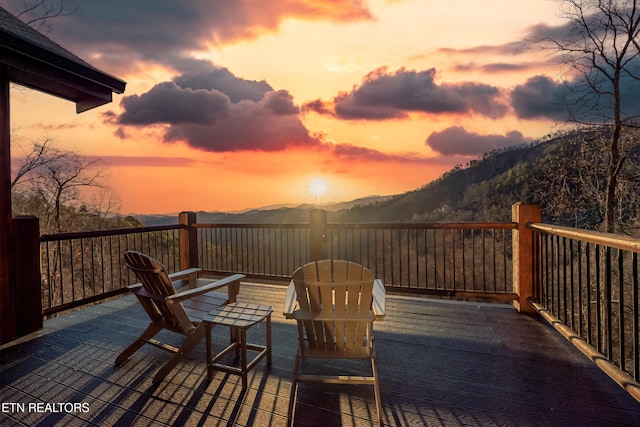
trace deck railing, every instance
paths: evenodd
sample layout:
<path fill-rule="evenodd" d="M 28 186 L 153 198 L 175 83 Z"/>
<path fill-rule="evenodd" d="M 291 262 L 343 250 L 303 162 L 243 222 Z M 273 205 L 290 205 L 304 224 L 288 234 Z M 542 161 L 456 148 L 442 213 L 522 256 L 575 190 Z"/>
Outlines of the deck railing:
<path fill-rule="evenodd" d="M 42 297 L 43 314 L 48 315 L 114 296 L 126 291 L 126 287 L 134 282 L 133 277 L 122 265 L 122 254 L 127 250 L 136 250 L 146 253 L 159 260 L 171 271 L 179 270 L 179 231 L 183 226 L 177 226 L 149 227 L 44 235 L 40 237 Z"/>
<path fill-rule="evenodd" d="M 441 224 L 435 223 L 373 224 L 327 223 L 319 226 L 326 232 L 321 236 L 322 257 L 355 261 L 371 269 L 390 291 L 420 293 L 432 295 L 461 296 L 507 300 L 514 299 L 512 273 L 512 247 L 511 232 L 516 226 L 512 223 Z M 242 273 L 253 278 L 277 280 L 288 279 L 296 268 L 316 258 L 312 253 L 317 244 L 312 237 L 315 228 L 310 224 L 192 224 L 198 231 L 198 266 L 214 274 Z"/>
<path fill-rule="evenodd" d="M 635 380 L 640 382 L 640 355 L 639 266 L 640 240 L 624 236 L 543 224 L 529 224 L 536 236 L 534 254 L 540 258 L 536 272 L 534 298 L 540 311 L 561 323 L 561 331 L 577 344 L 595 361 L 605 359 Z M 628 380 L 623 374 L 618 381 L 623 383 Z M 639 395 L 640 391 L 634 386 L 634 392 Z"/>
<path fill-rule="evenodd" d="M 122 265 L 122 252 L 132 249 L 147 253 L 162 262 L 170 272 L 195 265 L 212 274 L 242 273 L 251 278 L 286 281 L 296 268 L 313 259 L 328 257 L 355 261 L 372 269 L 391 291 L 419 293 L 439 296 L 510 300 L 514 299 L 512 272 L 512 233 L 515 223 L 439 224 L 435 223 L 377 224 L 344 224 L 317 222 L 296 224 L 203 224 L 192 222 L 172 226 L 152 227 L 45 235 L 40 237 L 43 313 L 48 315 L 122 293 L 134 278 Z"/>
<path fill-rule="evenodd" d="M 241 273 L 251 278 L 271 280 L 286 280 L 296 268 L 310 260 L 309 253 L 310 242 L 309 233 L 309 224 L 201 224 L 192 224 L 197 230 L 197 266 L 208 272 L 215 274 Z"/>
<path fill-rule="evenodd" d="M 515 223 L 410 223 L 390 224 L 386 223 L 368 224 L 328 223 L 328 257 L 356 261 L 373 270 L 389 290 L 455 297 L 479 297 L 503 300 L 514 299 L 512 263 L 512 232 L 516 227 Z"/>

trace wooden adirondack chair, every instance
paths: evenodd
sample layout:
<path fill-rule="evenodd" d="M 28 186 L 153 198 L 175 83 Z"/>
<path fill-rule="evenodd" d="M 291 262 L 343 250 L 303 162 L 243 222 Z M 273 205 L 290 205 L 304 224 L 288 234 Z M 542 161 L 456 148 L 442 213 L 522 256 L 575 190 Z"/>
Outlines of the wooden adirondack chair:
<path fill-rule="evenodd" d="M 128 287 L 136 296 L 151 320 L 150 324 L 136 340 L 119 354 L 115 361 L 115 365 L 120 365 L 145 344 L 151 344 L 175 354 L 157 371 L 153 379 L 154 384 L 160 382 L 199 342 L 204 337 L 205 325 L 201 318 L 212 310 L 224 304 L 235 301 L 239 290 L 240 282 L 245 276 L 238 273 L 216 281 L 196 278 L 200 269 L 193 268 L 171 274 L 167 274 L 163 265 L 147 255 L 132 250 L 124 253 L 125 264 L 136 276 L 139 282 Z M 159 341 L 153 338 L 159 332 L 164 329 L 186 336 L 180 348 Z M 212 292 L 226 286 L 227 293 Z"/>
<path fill-rule="evenodd" d="M 296 319 L 298 328 L 299 344 L 295 359 L 294 374 L 288 413 L 289 423 L 292 423 L 299 382 L 368 384 L 373 385 L 374 389 L 378 421 L 382 422 L 380 397 L 372 334 L 373 320 L 384 318 L 385 294 L 383 283 L 376 279 L 371 271 L 356 263 L 339 260 L 323 260 L 306 264 L 294 272 L 285 302 L 285 317 Z M 316 375 L 300 374 L 300 363 L 302 358 L 327 358 L 370 359 L 372 376 Z M 292 309 L 297 302 L 297 310 Z"/>

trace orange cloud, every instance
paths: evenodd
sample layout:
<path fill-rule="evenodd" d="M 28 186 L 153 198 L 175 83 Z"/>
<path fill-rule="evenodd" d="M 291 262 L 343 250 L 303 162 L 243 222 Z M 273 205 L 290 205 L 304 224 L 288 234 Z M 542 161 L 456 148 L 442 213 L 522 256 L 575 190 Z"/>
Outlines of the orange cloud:
<path fill-rule="evenodd" d="M 373 18 L 365 0 L 291 0 L 283 2 L 243 0 L 223 1 L 156 0 L 152 1 L 111 0 L 103 2 L 95 2 L 89 7 L 78 7 L 73 14 L 59 17 L 55 29 L 55 40 L 83 58 L 91 59 L 92 64 L 101 68 L 126 71 L 139 61 L 160 63 L 172 66 L 184 58 L 184 53 L 255 38 L 267 32 L 275 32 L 286 18 L 294 18 L 307 20 L 340 22 L 369 20 Z"/>
<path fill-rule="evenodd" d="M 334 0 L 330 1 L 322 0 L 301 0 L 290 2 L 284 6 L 278 4 L 265 2 L 264 6 L 273 8 L 272 15 L 278 15 L 278 9 L 286 15 L 309 20 L 331 20 L 341 22 L 374 19 L 367 6 L 367 2 L 363 0 Z M 264 8 L 260 8 L 261 14 Z"/>

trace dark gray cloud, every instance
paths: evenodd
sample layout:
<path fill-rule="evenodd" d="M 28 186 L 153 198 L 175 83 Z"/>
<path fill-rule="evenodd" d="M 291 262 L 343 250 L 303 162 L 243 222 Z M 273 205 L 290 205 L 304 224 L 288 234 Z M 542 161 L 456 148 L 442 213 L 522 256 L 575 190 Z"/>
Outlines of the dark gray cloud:
<path fill-rule="evenodd" d="M 435 81 L 436 72 L 434 68 L 424 71 L 414 71 L 402 69 L 390 74 L 386 68 L 380 68 L 366 76 L 360 86 L 354 88 L 351 92 L 339 94 L 330 103 L 316 100 L 306 104 L 304 110 L 322 113 L 331 112 L 341 119 L 353 119 L 379 120 L 405 117 L 411 112 L 418 112 L 434 114 L 443 114 L 447 113 L 460 114 L 474 113 L 494 118 L 503 117 L 509 109 L 501 100 L 502 94 L 499 88 L 481 83 L 471 82 L 438 85 Z"/>
<path fill-rule="evenodd" d="M 511 92 L 511 102 L 514 112 L 519 118 L 528 119 L 538 119 L 543 118 L 563 121 L 569 119 L 569 112 L 567 102 L 567 96 L 570 90 L 566 83 L 555 81 L 546 76 L 535 76 L 526 81 L 525 83 L 514 88 Z"/>
<path fill-rule="evenodd" d="M 365 147 L 352 145 L 347 143 L 342 143 L 340 144 L 328 144 L 325 146 L 332 148 L 335 155 L 339 157 L 342 157 L 358 159 L 364 159 L 372 161 L 383 162 L 412 163 L 436 164 L 439 163 L 432 158 L 427 158 L 415 153 L 404 153 L 400 154 L 394 153 L 387 153 L 377 150 Z"/>
<path fill-rule="evenodd" d="M 225 116 L 228 112 L 231 101 L 224 93 L 214 90 L 183 88 L 179 86 L 174 82 L 164 82 L 154 86 L 150 91 L 141 95 L 125 96 L 121 102 L 124 111 L 118 120 L 120 124 L 131 125 L 145 125 L 163 123 L 175 125 L 189 123 L 212 124 L 218 119 Z"/>
<path fill-rule="evenodd" d="M 437 52 L 443 54 L 450 56 L 467 56 L 471 55 L 480 56 L 503 55 L 513 56 L 525 53 L 531 48 L 531 42 L 520 40 L 518 41 L 510 42 L 499 45 L 484 45 L 474 46 L 467 48 L 454 48 L 444 47 L 437 49 Z"/>
<path fill-rule="evenodd" d="M 177 64 L 178 69 L 182 74 L 177 76 L 173 80 L 178 86 L 184 89 L 202 90 L 218 90 L 225 94 L 234 103 L 244 100 L 260 101 L 267 92 L 275 90 L 265 81 L 257 81 L 241 79 L 232 74 L 228 69 L 214 67 L 209 63 L 204 61 L 190 60 L 184 60 Z"/>
<path fill-rule="evenodd" d="M 525 55 L 531 51 L 551 47 L 551 46 L 545 42 L 552 40 L 562 42 L 571 39 L 574 35 L 571 22 L 558 26 L 551 26 L 544 24 L 537 24 L 529 27 L 526 31 L 525 37 L 522 39 L 498 45 L 482 45 L 465 48 L 451 48 L 447 47 L 439 48 L 436 52 L 451 56 L 468 56 L 470 55 L 479 57 L 500 55 L 511 56 Z"/>
<path fill-rule="evenodd" d="M 519 72 L 532 70 L 539 71 L 542 67 L 557 66 L 562 63 L 561 59 L 551 55 L 546 56 L 537 61 L 530 61 L 530 53 L 534 52 L 538 53 L 543 50 L 548 50 L 550 54 L 554 50 L 549 41 L 554 40 L 561 42 L 568 39 L 571 35 L 571 25 L 568 23 L 560 26 L 551 26 L 544 24 L 538 24 L 528 28 L 523 39 L 498 45 L 482 45 L 465 48 L 439 48 L 437 52 L 452 58 L 451 68 L 457 71 L 478 71 L 492 74 L 510 72 Z M 494 58 L 500 56 L 512 58 L 511 62 L 481 62 L 486 58 Z M 467 58 L 467 62 L 456 62 L 459 58 Z M 469 56 L 476 59 L 473 61 L 468 61 Z"/>
<path fill-rule="evenodd" d="M 168 125 L 163 138 L 168 142 L 183 141 L 198 149 L 218 152 L 248 150 L 274 151 L 297 145 L 318 145 L 319 141 L 309 133 L 298 117 L 300 111 L 287 91 L 275 91 L 265 82 L 250 81 L 238 78 L 225 69 L 206 67 L 201 63 L 198 70 L 179 75 L 171 81 L 158 84 L 144 94 L 124 97 L 121 103 L 124 112 L 118 117 L 104 115 L 105 119 L 126 126 Z M 126 134 L 121 128 L 117 134 L 122 137 Z"/>
<path fill-rule="evenodd" d="M 77 9 L 72 15 L 57 18 L 52 26 L 51 38 L 100 68 L 111 70 L 130 69 L 138 61 L 152 61 L 171 65 L 187 52 L 206 48 L 212 45 L 254 38 L 265 32 L 276 31 L 284 19 L 291 17 L 310 20 L 353 21 L 374 19 L 365 0 L 293 0 L 284 2 L 245 0 L 110 0 L 106 1 L 76 1 Z M 0 6 L 13 12 L 20 10 L 22 0 L 0 0 Z"/>
<path fill-rule="evenodd" d="M 454 64 L 452 68 L 456 71 L 461 72 L 479 71 L 490 74 L 496 74 L 527 71 L 532 70 L 540 70 L 540 64 L 531 62 L 518 62 L 508 63 L 500 62 L 484 64 L 472 62 L 466 62 L 468 63 Z"/>
<path fill-rule="evenodd" d="M 561 42 L 564 41 L 574 39 L 576 34 L 574 25 L 568 19 L 567 22 L 561 25 L 556 26 L 552 26 L 542 23 L 530 26 L 527 30 L 527 34 L 522 44 L 530 48 L 539 48 L 537 44 L 546 40 L 553 40 Z"/>
<path fill-rule="evenodd" d="M 299 119 L 297 113 L 291 114 L 298 109 L 293 105 L 291 97 L 286 91 L 268 92 L 260 102 L 242 101 L 236 104 L 230 104 L 228 114 L 223 118 L 210 125 L 194 123 L 187 123 L 171 126 L 165 135 L 165 141 L 185 140 L 194 147 L 209 151 L 237 151 L 244 150 L 277 151 L 293 146 L 299 145 L 316 146 L 320 142 L 312 137 Z"/>
<path fill-rule="evenodd" d="M 432 133 L 426 140 L 426 144 L 434 150 L 444 155 L 450 156 L 453 155 L 478 156 L 491 151 L 514 145 L 530 142 L 531 140 L 525 137 L 518 131 L 512 131 L 504 135 L 482 135 L 475 133 L 469 132 L 462 127 L 454 126 L 439 132 Z"/>
<path fill-rule="evenodd" d="M 613 100 L 611 84 L 607 80 L 593 75 L 592 83 L 596 82 L 597 91 L 581 77 L 570 81 L 556 81 L 547 76 L 540 75 L 531 78 L 524 83 L 513 88 L 510 95 L 512 107 L 517 117 L 524 119 L 547 119 L 557 121 L 571 121 L 583 123 L 599 123 L 610 122 L 613 117 Z M 621 78 L 621 96 L 622 106 L 621 113 L 623 118 L 632 118 L 640 116 L 640 81 L 624 74 Z"/>

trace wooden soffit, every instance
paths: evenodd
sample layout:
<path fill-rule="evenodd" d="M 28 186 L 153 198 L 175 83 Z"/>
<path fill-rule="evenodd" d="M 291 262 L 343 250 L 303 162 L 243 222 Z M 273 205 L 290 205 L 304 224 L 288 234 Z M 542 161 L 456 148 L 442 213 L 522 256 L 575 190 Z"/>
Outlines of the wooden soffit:
<path fill-rule="evenodd" d="M 112 102 L 112 93 L 123 93 L 126 85 L 124 81 L 103 72 L 90 65 L 30 27 L 0 7 L 0 64 L 6 67 L 7 74 L 12 82 L 74 102 L 78 113 Z"/>

